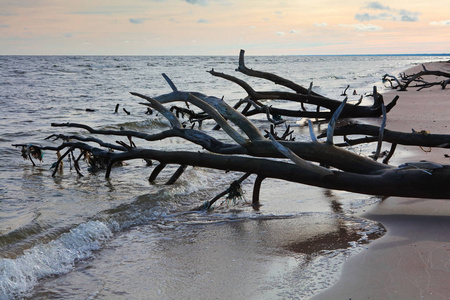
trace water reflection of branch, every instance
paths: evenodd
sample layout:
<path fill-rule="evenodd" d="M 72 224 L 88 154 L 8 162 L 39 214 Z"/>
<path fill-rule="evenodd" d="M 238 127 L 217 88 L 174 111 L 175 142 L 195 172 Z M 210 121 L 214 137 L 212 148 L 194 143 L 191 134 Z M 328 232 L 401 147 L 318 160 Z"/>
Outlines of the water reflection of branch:
<path fill-rule="evenodd" d="M 330 203 L 332 211 L 337 214 L 341 214 L 344 213 L 342 206 L 342 203 L 336 199 L 336 196 L 334 195 L 332 190 L 328 189 L 324 189 L 324 195 L 331 200 L 331 203 Z"/>
<path fill-rule="evenodd" d="M 289 244 L 286 248 L 291 251 L 298 253 L 307 254 L 309 255 L 314 254 L 318 254 L 320 251 L 327 250 L 345 249 L 349 247 L 349 243 L 352 242 L 358 241 L 361 237 L 357 230 L 341 227 L 338 231 L 316 236 L 310 239 L 304 241 L 300 241 Z"/>

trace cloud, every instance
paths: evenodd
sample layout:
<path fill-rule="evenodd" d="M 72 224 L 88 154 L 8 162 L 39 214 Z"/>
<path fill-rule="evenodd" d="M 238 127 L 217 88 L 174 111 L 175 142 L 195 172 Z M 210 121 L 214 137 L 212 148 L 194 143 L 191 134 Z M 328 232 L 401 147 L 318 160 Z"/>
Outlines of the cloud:
<path fill-rule="evenodd" d="M 383 13 L 375 15 L 372 15 L 368 13 L 364 13 L 362 14 L 357 14 L 355 15 L 355 19 L 361 22 L 376 20 L 383 20 L 396 21 L 396 16 L 392 14 L 387 13 Z"/>
<path fill-rule="evenodd" d="M 228 1 L 230 0 L 183 0 L 187 3 L 194 5 L 206 6 L 209 5 L 210 2 L 219 2 L 223 4 L 232 4 Z M 154 0 L 157 1 L 163 1 L 161 0 Z"/>
<path fill-rule="evenodd" d="M 69 14 L 82 15 L 104 15 L 108 16 L 115 15 L 120 15 L 137 13 L 141 13 L 142 11 L 142 7 L 140 6 L 135 6 L 115 5 L 111 5 L 109 6 L 94 6 L 93 5 L 91 9 L 84 10 L 74 11 L 69 12 Z"/>
<path fill-rule="evenodd" d="M 378 2 L 369 2 L 364 8 L 372 9 L 377 10 L 390 10 L 390 8 L 389 6 L 385 6 L 381 4 Z"/>
<path fill-rule="evenodd" d="M 328 25 L 328 24 L 324 22 L 322 23 L 314 23 L 313 26 L 318 27 L 327 27 Z"/>
<path fill-rule="evenodd" d="M 298 31 L 294 29 L 293 29 L 292 30 L 291 29 L 289 33 L 291 34 L 295 34 L 299 32 Z"/>
<path fill-rule="evenodd" d="M 209 20 L 205 19 L 200 19 L 196 22 L 199 23 L 206 24 L 210 23 Z"/>
<path fill-rule="evenodd" d="M 429 24 L 433 26 L 450 26 L 450 20 L 445 20 L 443 21 L 438 21 L 430 22 Z"/>
<path fill-rule="evenodd" d="M 409 22 L 415 22 L 419 21 L 418 15 L 419 17 L 420 13 L 418 12 L 414 12 L 403 9 L 393 9 L 388 6 L 385 6 L 378 2 L 370 2 L 365 6 L 361 8 L 365 9 L 378 10 L 383 10 L 387 12 L 376 14 L 371 14 L 366 12 L 355 15 L 355 19 L 361 22 L 376 20 L 394 21 Z"/>
<path fill-rule="evenodd" d="M 27 7 L 25 8 L 33 7 L 37 7 L 47 4 L 45 3 L 49 1 L 43 0 L 23 0 L 19 1 L 13 0 L 2 0 L 1 2 L 2 7 Z"/>
<path fill-rule="evenodd" d="M 112 14 L 114 12 L 106 11 L 74 11 L 69 13 L 69 14 L 82 15 L 106 15 L 108 16 Z"/>
<path fill-rule="evenodd" d="M 0 28 L 8 28 L 11 26 L 4 24 L 0 24 Z"/>
<path fill-rule="evenodd" d="M 415 22 L 419 21 L 418 15 L 419 17 L 420 13 L 418 12 L 413 12 L 402 9 L 402 10 L 399 11 L 399 14 L 401 18 L 401 21 L 406 22 Z"/>
<path fill-rule="evenodd" d="M 185 0 L 187 3 L 195 5 L 196 4 L 203 6 L 204 6 L 208 5 L 208 1 L 206 0 Z"/>
<path fill-rule="evenodd" d="M 150 20 L 150 18 L 130 18 L 129 21 L 130 23 L 137 24 L 141 24 L 148 20 Z"/>
<path fill-rule="evenodd" d="M 276 35 L 280 36 L 284 36 L 286 33 L 278 31 L 277 33 L 276 31 Z"/>
<path fill-rule="evenodd" d="M 356 26 L 354 26 L 355 30 L 360 31 L 379 31 L 383 29 L 381 26 L 374 25 L 370 24 L 364 25 L 366 24 L 356 24 Z"/>
<path fill-rule="evenodd" d="M 71 33 L 66 33 L 62 35 L 65 36 L 63 37 L 69 38 L 73 37 L 73 34 Z"/>
<path fill-rule="evenodd" d="M 353 28 L 357 31 L 379 31 L 383 29 L 382 27 L 376 25 L 370 24 L 341 24 L 338 26 L 342 27 L 346 27 Z"/>

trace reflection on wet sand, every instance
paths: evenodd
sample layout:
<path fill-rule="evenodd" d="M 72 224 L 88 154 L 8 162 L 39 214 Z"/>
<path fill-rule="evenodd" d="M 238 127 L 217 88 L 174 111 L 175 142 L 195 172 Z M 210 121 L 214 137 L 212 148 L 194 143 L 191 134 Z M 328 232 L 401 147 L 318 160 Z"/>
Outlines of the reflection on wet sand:
<path fill-rule="evenodd" d="M 223 205 L 212 212 L 189 212 L 170 215 L 120 233 L 100 252 L 96 254 L 96 259 L 79 265 L 75 271 L 63 276 L 46 280 L 39 286 L 33 299 L 44 299 L 57 288 L 57 295 L 66 297 L 95 295 L 99 299 L 117 299 L 124 297 L 135 299 L 268 299 L 294 298 L 306 299 L 333 284 L 338 278 L 343 261 L 361 249 L 363 244 L 382 235 L 385 229 L 377 223 L 351 216 L 348 212 L 348 206 L 352 201 L 348 193 L 344 194 L 283 183 L 277 189 L 263 195 L 273 197 L 272 192 L 277 198 L 266 198 L 259 212 L 253 211 L 249 204 L 242 203 L 236 206 Z M 147 207 L 149 199 L 139 196 L 135 202 L 135 209 Z M 302 200 L 291 194 L 292 187 L 304 191 Z"/>

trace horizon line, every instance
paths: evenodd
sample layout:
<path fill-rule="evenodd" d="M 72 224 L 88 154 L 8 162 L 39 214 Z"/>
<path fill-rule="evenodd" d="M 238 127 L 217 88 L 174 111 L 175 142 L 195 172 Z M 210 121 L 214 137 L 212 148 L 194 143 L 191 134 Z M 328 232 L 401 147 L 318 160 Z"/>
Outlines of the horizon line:
<path fill-rule="evenodd" d="M 143 56 L 165 57 L 186 56 L 213 56 L 217 57 L 232 56 L 238 56 L 238 54 L 225 54 L 221 55 L 217 54 L 161 54 L 0 54 L 0 56 L 136 56 L 134 57 Z M 387 53 L 381 54 L 276 54 L 256 55 L 246 54 L 246 56 L 260 56 L 258 57 L 267 56 L 450 56 L 450 52 L 448 53 L 415 53 L 391 54 Z"/>

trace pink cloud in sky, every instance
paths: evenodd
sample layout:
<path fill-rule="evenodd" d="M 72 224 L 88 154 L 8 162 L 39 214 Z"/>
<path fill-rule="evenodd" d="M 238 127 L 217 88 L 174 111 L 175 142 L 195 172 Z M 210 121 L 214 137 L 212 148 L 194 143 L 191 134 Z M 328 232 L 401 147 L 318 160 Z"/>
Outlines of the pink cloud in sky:
<path fill-rule="evenodd" d="M 431 6 L 427 2 L 400 0 L 394 2 L 349 0 L 338 4 L 329 0 L 304 1 L 216 0 L 130 0 L 125 2 L 117 0 L 91 1 L 25 0 L 20 1 L 0 0 L 0 54 L 69 54 L 158 55 L 235 55 L 241 48 L 249 50 L 255 55 L 308 54 L 362 54 L 397 53 L 439 53 L 450 52 L 450 22 L 446 13 L 447 0 L 435 0 Z"/>

